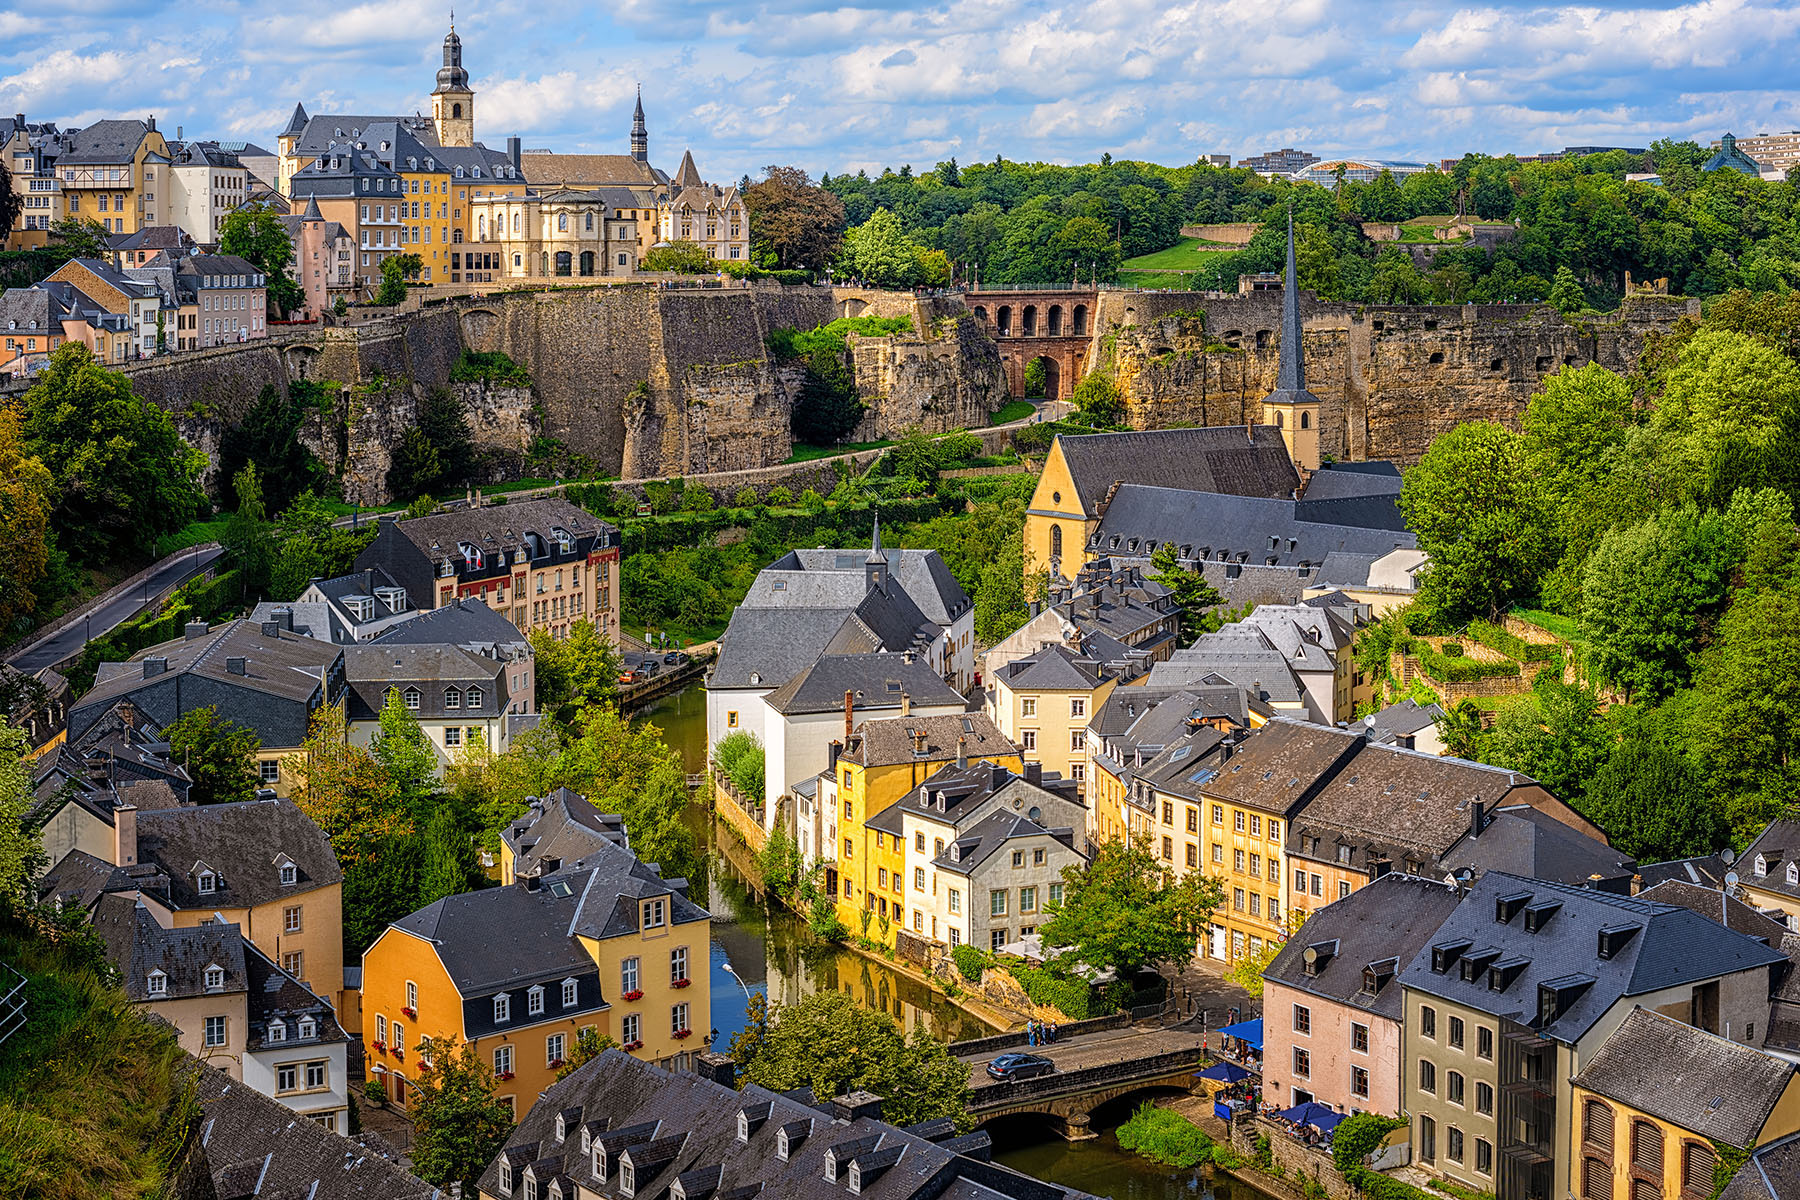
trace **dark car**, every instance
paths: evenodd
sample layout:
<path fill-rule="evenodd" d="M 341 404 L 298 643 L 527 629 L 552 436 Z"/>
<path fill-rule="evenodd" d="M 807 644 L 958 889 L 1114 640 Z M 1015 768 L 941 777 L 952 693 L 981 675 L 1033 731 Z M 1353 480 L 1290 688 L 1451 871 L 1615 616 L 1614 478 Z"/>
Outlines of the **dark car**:
<path fill-rule="evenodd" d="M 1024 1053 L 1008 1053 L 996 1057 L 986 1067 L 987 1074 L 998 1082 L 1025 1079 L 1054 1073 L 1057 1068 L 1051 1060 L 1042 1056 Z"/>
<path fill-rule="evenodd" d="M 663 660 L 664 664 L 672 666 L 682 665 L 688 661 L 688 657 L 684 652 L 678 651 L 671 651 L 664 656 Z"/>

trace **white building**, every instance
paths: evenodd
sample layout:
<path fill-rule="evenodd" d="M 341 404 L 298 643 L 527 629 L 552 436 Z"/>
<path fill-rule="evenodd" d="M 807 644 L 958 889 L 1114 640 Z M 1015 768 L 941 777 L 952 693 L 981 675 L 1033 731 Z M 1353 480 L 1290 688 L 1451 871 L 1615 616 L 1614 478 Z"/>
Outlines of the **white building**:
<path fill-rule="evenodd" d="M 225 218 L 246 201 L 249 187 L 249 174 L 236 155 L 222 149 L 217 142 L 182 142 L 172 149 L 171 172 L 173 182 L 170 215 L 173 223 L 198 242 L 209 245 L 217 244 Z"/>

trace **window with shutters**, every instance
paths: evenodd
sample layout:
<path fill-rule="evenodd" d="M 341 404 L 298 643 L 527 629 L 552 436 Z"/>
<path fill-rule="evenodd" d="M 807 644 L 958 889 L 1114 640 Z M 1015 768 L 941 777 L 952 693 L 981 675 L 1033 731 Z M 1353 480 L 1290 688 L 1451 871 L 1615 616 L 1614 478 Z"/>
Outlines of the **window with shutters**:
<path fill-rule="evenodd" d="M 1610 1156 L 1613 1146 L 1613 1116 L 1610 1107 L 1600 1100 L 1590 1098 L 1585 1102 L 1583 1118 L 1583 1139 L 1586 1145 L 1602 1151 Z"/>
<path fill-rule="evenodd" d="M 1612 1200 L 1612 1175 L 1610 1165 L 1600 1159 L 1586 1156 L 1583 1160 L 1582 1175 L 1582 1195 L 1585 1200 Z"/>
<path fill-rule="evenodd" d="M 1662 1192 L 1659 1185 L 1648 1180 L 1639 1178 L 1631 1181 L 1631 1200 L 1661 1200 Z"/>
<path fill-rule="evenodd" d="M 1661 1178 L 1663 1163 L 1663 1135 L 1660 1129 L 1650 1122 L 1639 1120 L 1632 1122 L 1631 1163 L 1634 1168 Z"/>
<path fill-rule="evenodd" d="M 1711 1144 L 1689 1141 L 1683 1143 L 1682 1178 L 1683 1196 L 1703 1200 L 1712 1195 L 1714 1187 L 1714 1173 L 1716 1162 L 1716 1154 Z"/>

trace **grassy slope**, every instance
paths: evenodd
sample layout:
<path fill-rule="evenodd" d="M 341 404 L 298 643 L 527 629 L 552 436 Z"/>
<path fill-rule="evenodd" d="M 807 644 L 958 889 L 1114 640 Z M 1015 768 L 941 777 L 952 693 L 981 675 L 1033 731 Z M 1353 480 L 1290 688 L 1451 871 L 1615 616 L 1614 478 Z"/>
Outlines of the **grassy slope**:
<path fill-rule="evenodd" d="M 176 1074 L 183 1057 L 171 1029 L 148 1021 L 130 1008 L 120 990 L 76 954 L 50 943 L 9 915 L 0 916 L 0 959 L 27 976 L 28 1020 L 0 1049 L 0 1195 L 53 1198 L 159 1195 L 196 1111 L 190 1087 Z"/>
<path fill-rule="evenodd" d="M 1121 267 L 1122 272 L 1165 272 L 1179 270 L 1199 270 L 1209 265 L 1209 255 L 1232 251 L 1240 248 L 1183 236 L 1172 246 L 1164 250 L 1126 260 Z"/>

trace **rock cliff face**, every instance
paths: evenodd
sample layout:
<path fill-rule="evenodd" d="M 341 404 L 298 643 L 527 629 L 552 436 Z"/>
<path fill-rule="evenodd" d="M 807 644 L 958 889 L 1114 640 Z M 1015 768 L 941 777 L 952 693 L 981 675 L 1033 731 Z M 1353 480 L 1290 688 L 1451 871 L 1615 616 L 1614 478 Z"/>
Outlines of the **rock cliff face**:
<path fill-rule="evenodd" d="M 852 438 L 858 442 L 894 438 L 913 425 L 932 433 L 985 426 L 991 414 L 1006 402 L 1006 387 L 998 349 L 967 312 L 931 320 L 929 313 L 921 313 L 928 334 L 851 338 L 851 352 L 858 391 L 870 410 Z"/>
<path fill-rule="evenodd" d="M 1635 364 L 1648 333 L 1667 327 L 1692 309 L 1687 301 L 1631 299 L 1615 317 L 1572 323 L 1547 305 L 1384 307 L 1321 302 L 1302 297 L 1307 386 L 1321 399 L 1321 449 L 1336 458 L 1417 461 L 1436 436 L 1468 420 L 1491 420 L 1516 428 L 1529 398 L 1555 369 L 1595 362 L 1621 372 Z M 1112 369 L 1124 398 L 1129 423 L 1136 428 L 1261 422 L 1261 400 L 1275 385 L 1279 354 L 1280 292 L 1245 295 L 1101 293 L 1092 362 Z"/>

